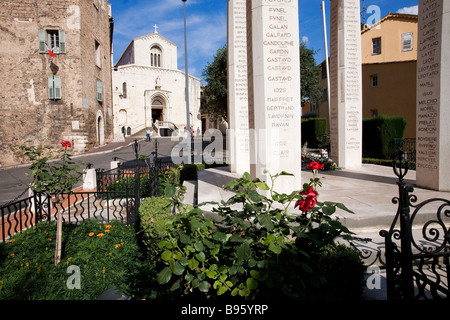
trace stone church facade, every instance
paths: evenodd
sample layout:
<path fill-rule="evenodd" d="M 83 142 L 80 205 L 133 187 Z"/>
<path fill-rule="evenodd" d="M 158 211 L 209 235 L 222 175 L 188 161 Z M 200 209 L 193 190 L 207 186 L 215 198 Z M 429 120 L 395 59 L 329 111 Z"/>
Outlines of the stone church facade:
<path fill-rule="evenodd" d="M 186 105 L 185 94 L 186 82 L 185 73 L 177 69 L 177 46 L 162 36 L 155 29 L 155 33 L 133 39 L 119 60 L 113 71 L 114 136 L 117 141 L 123 140 L 125 136 L 136 134 L 148 128 L 153 128 L 155 134 L 162 136 L 169 136 L 177 128 L 183 131 L 187 125 L 186 114 Z M 200 79 L 189 75 L 189 98 L 190 124 L 195 133 L 201 128 L 200 103 Z"/>
<path fill-rule="evenodd" d="M 60 141 L 69 140 L 72 144 L 71 154 L 75 154 L 106 143 L 113 139 L 113 126 L 111 74 L 113 22 L 109 0 L 23 0 L 19 1 L 1 0 L 0 5 L 0 60 L 2 64 L 0 75 L 0 167 L 21 163 L 24 159 L 17 146 L 21 145 L 28 141 L 37 146 L 54 146 L 60 149 Z"/>

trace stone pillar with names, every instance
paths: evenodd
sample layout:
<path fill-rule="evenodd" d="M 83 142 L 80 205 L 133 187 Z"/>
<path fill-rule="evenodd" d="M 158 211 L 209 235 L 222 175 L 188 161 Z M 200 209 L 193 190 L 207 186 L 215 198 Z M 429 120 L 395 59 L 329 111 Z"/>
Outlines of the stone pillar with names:
<path fill-rule="evenodd" d="M 228 81 L 228 117 L 229 129 L 227 133 L 227 150 L 230 167 L 230 172 L 241 174 L 245 172 L 250 172 L 249 141 L 248 118 L 248 96 L 247 73 L 247 43 L 246 10 L 246 0 L 228 0 L 228 24 L 227 59 Z"/>
<path fill-rule="evenodd" d="M 362 161 L 362 79 L 361 56 L 360 17 L 360 0 L 331 0 L 330 13 L 330 103 L 330 128 L 331 158 L 342 168 L 352 169 L 361 167 Z"/>
<path fill-rule="evenodd" d="M 283 171 L 293 174 L 295 176 L 281 176 L 276 182 L 275 191 L 288 193 L 302 188 L 301 180 L 301 112 L 300 75 L 298 5 L 298 0 L 247 0 L 247 31 L 249 107 L 250 151 L 251 176 L 270 183 L 269 173 L 273 175 Z"/>
<path fill-rule="evenodd" d="M 416 130 L 416 186 L 442 191 L 450 191 L 450 84 L 450 2 L 446 0 L 419 0 L 418 25 L 417 81 Z"/>

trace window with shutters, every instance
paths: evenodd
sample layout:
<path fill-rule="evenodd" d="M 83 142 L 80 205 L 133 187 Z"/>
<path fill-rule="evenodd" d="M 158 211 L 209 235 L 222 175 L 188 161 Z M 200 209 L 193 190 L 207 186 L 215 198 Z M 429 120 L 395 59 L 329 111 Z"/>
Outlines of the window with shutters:
<path fill-rule="evenodd" d="M 50 76 L 49 78 L 48 76 L 48 81 L 49 99 L 52 100 L 58 100 L 62 99 L 62 95 L 61 80 L 60 76 Z"/>
<path fill-rule="evenodd" d="M 413 50 L 413 34 L 412 32 L 410 33 L 406 33 L 402 34 L 402 51 L 409 51 Z"/>
<path fill-rule="evenodd" d="M 97 80 L 97 101 L 101 102 L 103 101 L 102 96 L 102 82 L 99 80 Z"/>
<path fill-rule="evenodd" d="M 38 31 L 39 47 L 39 53 L 49 53 L 49 49 L 55 54 L 66 54 L 66 39 L 64 30 L 49 30 L 41 29 Z"/>
<path fill-rule="evenodd" d="M 372 55 L 381 54 L 381 38 L 375 38 L 373 39 L 372 40 Z"/>

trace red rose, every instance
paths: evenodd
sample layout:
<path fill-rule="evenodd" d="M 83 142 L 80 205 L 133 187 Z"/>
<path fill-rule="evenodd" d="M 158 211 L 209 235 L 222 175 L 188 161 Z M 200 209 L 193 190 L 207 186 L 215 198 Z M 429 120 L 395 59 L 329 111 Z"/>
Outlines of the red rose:
<path fill-rule="evenodd" d="M 308 190 L 304 190 L 299 194 L 302 195 L 306 195 L 305 199 L 298 200 L 295 204 L 295 208 L 298 206 L 301 211 L 304 212 L 308 211 L 312 209 L 313 209 L 317 202 L 317 197 L 318 193 L 314 190 L 312 185 Z"/>
<path fill-rule="evenodd" d="M 65 149 L 66 147 L 66 149 L 71 147 L 71 145 L 70 141 L 62 141 L 61 144 Z"/>
<path fill-rule="evenodd" d="M 319 170 L 323 168 L 324 166 L 324 164 L 320 164 L 319 162 L 315 161 L 311 162 L 306 168 L 306 169 L 315 170 Z"/>

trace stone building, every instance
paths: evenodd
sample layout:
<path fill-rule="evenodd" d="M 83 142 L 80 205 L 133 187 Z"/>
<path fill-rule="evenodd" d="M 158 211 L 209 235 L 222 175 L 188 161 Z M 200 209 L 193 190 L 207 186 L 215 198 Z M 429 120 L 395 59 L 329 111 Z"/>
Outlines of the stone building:
<path fill-rule="evenodd" d="M 13 165 L 24 160 L 17 147 L 29 140 L 36 146 L 53 146 L 60 147 L 60 141 L 67 140 L 72 142 L 71 153 L 76 154 L 112 140 L 113 132 L 111 62 L 113 22 L 109 0 L 23 0 L 19 1 L 1 0 L 0 5 L 0 57 L 2 63 L 0 78 L 1 95 L 0 100 L 0 166 Z"/>
<path fill-rule="evenodd" d="M 132 135 L 141 132 L 147 128 L 153 128 L 155 135 L 168 136 L 176 129 L 184 130 L 187 124 L 186 113 L 186 82 L 185 73 L 177 69 L 177 46 L 159 34 L 155 29 L 154 33 L 133 39 L 114 68 L 112 77 L 113 81 L 114 127 L 115 140 L 123 140 L 125 135 Z M 189 75 L 189 96 L 190 126 L 196 134 L 201 127 L 200 102 L 201 94 L 200 79 Z"/>

